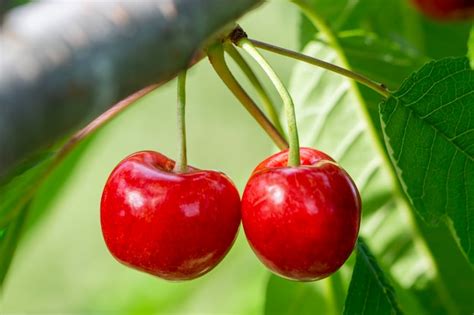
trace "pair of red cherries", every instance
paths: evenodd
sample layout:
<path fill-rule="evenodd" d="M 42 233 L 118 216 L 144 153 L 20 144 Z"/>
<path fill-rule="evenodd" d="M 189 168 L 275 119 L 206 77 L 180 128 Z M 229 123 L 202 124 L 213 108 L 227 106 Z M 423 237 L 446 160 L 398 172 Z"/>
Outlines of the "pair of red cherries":
<path fill-rule="evenodd" d="M 338 270 L 351 254 L 357 238 L 360 222 L 361 201 L 357 188 L 347 173 L 325 153 L 309 148 L 300 148 L 300 166 L 287 167 L 288 150 L 272 155 L 257 166 L 246 185 L 241 201 L 237 189 L 228 177 L 219 172 L 188 167 L 186 172 L 179 173 L 173 170 L 176 163 L 158 152 L 146 151 L 138 152 L 127 157 L 113 170 L 104 188 L 101 204 L 101 226 L 106 245 L 115 258 L 126 265 L 168 280 L 187 280 L 197 278 L 214 268 L 224 258 L 236 238 L 241 219 L 249 243 L 259 259 L 273 272 L 285 278 L 300 281 L 310 281 L 324 278 Z"/>

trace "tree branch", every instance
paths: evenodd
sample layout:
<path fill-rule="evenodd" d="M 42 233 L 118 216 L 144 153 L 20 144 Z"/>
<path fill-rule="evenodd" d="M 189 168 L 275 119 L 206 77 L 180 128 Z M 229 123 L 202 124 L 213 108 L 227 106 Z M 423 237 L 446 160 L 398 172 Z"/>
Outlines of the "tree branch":
<path fill-rule="evenodd" d="M 18 8 L 6 15 L 0 34 L 0 181 L 5 178 L 18 164 L 39 151 L 52 145 L 60 139 L 83 126 L 122 98 L 147 85 L 167 80 L 189 65 L 192 59 L 211 37 L 233 26 L 233 21 L 253 7 L 259 4 L 262 0 L 179 0 L 123 1 L 76 1 L 66 2 L 38 1 Z"/>

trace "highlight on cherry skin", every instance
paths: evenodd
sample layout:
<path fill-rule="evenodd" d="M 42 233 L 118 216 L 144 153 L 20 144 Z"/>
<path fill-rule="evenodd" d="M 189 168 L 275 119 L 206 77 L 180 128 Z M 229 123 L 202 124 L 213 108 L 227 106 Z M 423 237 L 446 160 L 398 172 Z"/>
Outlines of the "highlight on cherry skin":
<path fill-rule="evenodd" d="M 122 263 L 132 268 L 149 273 L 164 279 L 176 281 L 193 279 L 203 275 L 215 267 L 224 257 L 230 249 L 236 237 L 241 218 L 239 193 L 229 178 L 219 172 L 188 167 L 187 172 L 179 173 L 172 171 L 176 162 L 159 153 L 148 150 L 132 154 L 121 161 L 111 173 L 105 185 L 101 202 L 101 228 L 106 245 L 113 256 Z"/>
<path fill-rule="evenodd" d="M 246 236 L 251 247 L 262 263 L 277 275 L 291 280 L 304 281 L 312 281 L 322 279 L 337 271 L 349 257 L 355 245 L 359 230 L 361 211 L 361 200 L 357 189 L 350 176 L 325 153 L 309 148 L 300 148 L 301 165 L 296 167 L 287 167 L 288 149 L 271 156 L 258 165 L 252 174 L 245 188 L 242 199 L 242 222 Z"/>

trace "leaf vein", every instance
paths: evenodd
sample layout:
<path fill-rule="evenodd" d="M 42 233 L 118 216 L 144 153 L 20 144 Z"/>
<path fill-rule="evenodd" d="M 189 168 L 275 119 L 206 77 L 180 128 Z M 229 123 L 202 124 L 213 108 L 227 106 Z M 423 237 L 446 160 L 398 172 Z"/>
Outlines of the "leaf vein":
<path fill-rule="evenodd" d="M 383 280 L 382 280 L 372 264 L 372 262 L 369 258 L 369 255 L 361 245 L 359 248 L 363 254 L 362 257 L 366 263 L 370 271 L 373 275 L 377 283 L 381 288 L 385 288 L 385 284 Z M 390 294 L 387 295 L 387 300 L 394 310 L 398 310 L 398 305 L 396 305 L 392 299 Z"/>
<path fill-rule="evenodd" d="M 426 168 L 425 168 L 423 181 L 422 188 L 422 194 L 420 198 L 423 199 L 425 195 L 426 180 L 428 176 L 427 176 L 429 172 L 431 165 L 432 158 L 433 154 L 433 150 L 436 139 L 436 136 L 437 132 L 435 131 L 430 149 L 428 164 Z"/>
<path fill-rule="evenodd" d="M 468 246 L 466 252 L 469 258 L 472 246 L 472 242 L 470 232 L 469 208 L 469 194 L 467 190 L 466 171 L 466 166 L 468 161 L 466 158 L 463 169 L 463 174 L 464 188 L 466 196 L 466 205 L 465 209 L 466 223 L 466 227 Z"/>
<path fill-rule="evenodd" d="M 425 119 L 427 118 L 436 112 L 460 100 L 469 95 L 474 94 L 474 90 L 471 91 L 458 97 L 447 103 L 440 106 L 429 113 L 423 116 L 420 116 L 421 119 Z"/>
<path fill-rule="evenodd" d="M 415 100 L 410 103 L 405 104 L 406 107 L 410 107 L 414 104 L 417 103 L 427 95 L 432 90 L 439 84 L 454 76 L 455 76 L 463 72 L 468 72 L 471 70 L 469 69 L 463 69 L 452 73 L 445 77 L 444 77 L 440 80 L 436 81 L 432 84 L 430 88 L 425 91 L 422 95 Z M 422 81 L 423 80 L 419 80 L 418 79 L 417 84 L 413 84 L 409 91 L 415 86 L 419 85 Z M 401 95 L 403 96 L 397 96 L 399 97 L 397 98 L 402 98 L 402 97 L 407 94 L 408 91 Z M 433 71 L 434 67 L 431 69 L 431 73 Z"/>
<path fill-rule="evenodd" d="M 449 180 L 452 167 L 454 161 L 458 151 L 455 150 L 453 155 L 452 156 L 450 163 L 448 168 L 447 177 L 445 188 L 446 192 L 446 199 L 443 213 L 448 213 L 449 197 L 449 186 L 450 180 Z"/>
<path fill-rule="evenodd" d="M 407 119 L 405 122 L 405 124 L 403 133 L 401 142 L 400 149 L 399 153 L 396 159 L 397 163 L 399 161 L 402 155 L 405 143 L 406 133 L 412 114 L 411 110 Z"/>

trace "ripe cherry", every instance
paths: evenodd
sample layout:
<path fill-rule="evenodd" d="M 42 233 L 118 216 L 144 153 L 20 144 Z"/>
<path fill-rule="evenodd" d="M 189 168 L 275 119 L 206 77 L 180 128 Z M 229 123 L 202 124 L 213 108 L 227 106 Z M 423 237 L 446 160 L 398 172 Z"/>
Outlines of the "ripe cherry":
<path fill-rule="evenodd" d="M 240 200 L 238 192 L 232 182 L 224 174 L 215 171 L 201 170 L 190 167 L 183 173 L 173 172 L 175 162 L 157 152 L 143 151 L 128 156 L 113 170 L 104 188 L 101 203 L 101 226 L 106 245 L 114 257 L 125 265 L 170 280 L 186 280 L 198 277 L 208 272 L 223 259 L 235 240 L 240 222 Z"/>
<path fill-rule="evenodd" d="M 361 202 L 357 188 L 347 173 L 328 156 L 322 152 L 309 148 L 300 148 L 301 166 L 287 168 L 288 150 L 275 154 L 258 165 L 248 182 L 242 198 L 242 220 L 246 236 L 257 257 L 272 271 L 281 276 L 292 280 L 309 281 L 325 278 L 340 268 L 350 255 L 355 245 L 360 225 Z"/>
<path fill-rule="evenodd" d="M 474 0 L 413 0 L 414 4 L 424 13 L 427 15 L 437 19 L 443 20 L 462 19 L 466 19 L 474 17 Z"/>

